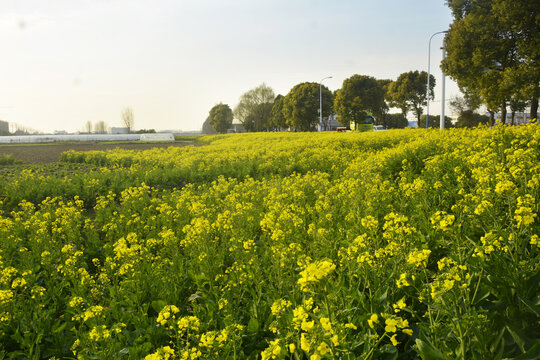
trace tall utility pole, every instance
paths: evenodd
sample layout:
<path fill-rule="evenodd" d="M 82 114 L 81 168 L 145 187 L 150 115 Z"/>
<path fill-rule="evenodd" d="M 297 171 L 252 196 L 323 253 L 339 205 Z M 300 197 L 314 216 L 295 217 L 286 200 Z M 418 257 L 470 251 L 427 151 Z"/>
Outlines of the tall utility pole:
<path fill-rule="evenodd" d="M 441 108 L 440 127 L 441 131 L 445 129 L 445 74 L 443 69 L 442 74 L 442 91 Z M 446 57 L 446 52 L 445 48 L 446 42 L 447 41 L 443 40 L 443 46 L 441 47 L 442 51 L 442 58 L 443 62 Z"/>
<path fill-rule="evenodd" d="M 430 59 L 431 45 L 431 41 L 434 36 L 438 34 L 446 33 L 449 31 L 442 31 L 432 34 L 429 40 L 428 49 L 428 66 L 427 87 L 427 97 L 426 118 L 426 129 L 428 128 L 429 120 L 429 105 L 430 85 Z"/>
<path fill-rule="evenodd" d="M 319 126 L 321 127 L 323 126 L 322 117 L 322 81 L 326 79 L 332 78 L 332 76 L 328 76 L 330 77 L 326 77 L 320 80 L 320 110 L 319 108 L 320 116 L 320 121 Z"/>

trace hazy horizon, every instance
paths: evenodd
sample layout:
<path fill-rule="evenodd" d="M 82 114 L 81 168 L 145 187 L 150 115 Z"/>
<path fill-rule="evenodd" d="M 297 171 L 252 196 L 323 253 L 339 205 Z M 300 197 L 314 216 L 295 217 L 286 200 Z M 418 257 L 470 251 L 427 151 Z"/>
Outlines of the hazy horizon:
<path fill-rule="evenodd" d="M 427 71 L 429 37 L 435 32 L 447 29 L 452 20 L 450 11 L 442 1 L 420 0 L 408 2 L 392 0 L 377 3 L 365 1 L 282 0 L 269 2 L 240 0 L 227 1 L 205 0 L 196 2 L 164 0 L 157 5 L 147 0 L 54 0 L 45 3 L 37 0 L 21 0 L 4 4 L 0 19 L 0 43 L 4 51 L 0 61 L 0 119 L 45 132 L 83 130 L 86 122 L 105 121 L 109 127 L 122 126 L 121 111 L 129 105 L 134 111 L 136 129 L 157 129 L 199 130 L 212 105 L 222 102 L 234 108 L 243 93 L 264 82 L 278 94 L 285 94 L 297 83 L 308 81 L 317 82 L 330 75 L 323 83 L 332 90 L 340 88 L 343 80 L 355 74 L 395 80 L 400 73 L 413 70 Z M 431 71 L 437 82 L 435 101 L 430 104 L 430 114 L 440 114 L 441 52 L 442 35 L 433 38 L 431 49 Z M 446 100 L 459 92 L 455 83 L 446 78 Z"/>

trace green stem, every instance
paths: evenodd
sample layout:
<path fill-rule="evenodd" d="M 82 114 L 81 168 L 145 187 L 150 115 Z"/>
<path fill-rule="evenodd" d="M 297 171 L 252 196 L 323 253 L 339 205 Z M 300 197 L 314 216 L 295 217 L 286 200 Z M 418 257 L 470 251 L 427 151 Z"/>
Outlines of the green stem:
<path fill-rule="evenodd" d="M 375 349 L 380 343 L 384 337 L 384 336 L 388 334 L 386 332 L 382 335 L 381 335 L 376 344 L 372 347 L 368 353 L 364 358 L 364 360 L 366 360 L 370 358 Z"/>
<path fill-rule="evenodd" d="M 460 343 L 461 359 L 465 360 L 465 346 L 464 342 L 463 335 L 460 323 L 458 321 L 457 325 L 460 339 Z"/>
<path fill-rule="evenodd" d="M 433 326 L 433 320 L 431 311 L 431 307 L 428 302 L 427 306 L 428 310 L 428 314 L 430 323 L 430 332 Z M 428 284 L 428 277 L 425 268 L 423 270 L 426 281 L 426 284 Z M 433 333 L 430 334 L 433 336 Z"/>
<path fill-rule="evenodd" d="M 479 277 L 478 281 L 476 285 L 472 300 L 471 301 L 471 305 L 473 305 L 479 288 L 483 273 L 484 269 L 482 267 Z"/>

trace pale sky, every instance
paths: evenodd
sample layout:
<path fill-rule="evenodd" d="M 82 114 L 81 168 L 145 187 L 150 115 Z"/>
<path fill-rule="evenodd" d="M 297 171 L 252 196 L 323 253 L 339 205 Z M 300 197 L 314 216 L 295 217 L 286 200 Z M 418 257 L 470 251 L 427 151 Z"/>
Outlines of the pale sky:
<path fill-rule="evenodd" d="M 121 111 L 129 106 L 133 109 L 136 128 L 199 130 L 211 107 L 222 101 L 234 109 L 241 94 L 264 82 L 276 92 L 285 95 L 295 84 L 306 81 L 318 82 L 326 76 L 334 76 L 323 83 L 332 90 L 340 88 L 344 79 L 356 74 L 395 80 L 401 73 L 413 70 L 427 71 L 429 38 L 433 33 L 447 29 L 452 20 L 450 10 L 440 0 L 194 0 L 0 0 L 0 119 L 47 132 L 57 130 L 82 131 L 86 122 L 104 121 L 110 126 L 122 126 Z M 435 102 L 430 103 L 430 114 L 440 114 L 441 74 L 440 70 L 442 35 L 436 35 L 431 44 L 431 71 L 437 82 Z M 446 100 L 459 92 L 454 82 L 446 78 Z"/>

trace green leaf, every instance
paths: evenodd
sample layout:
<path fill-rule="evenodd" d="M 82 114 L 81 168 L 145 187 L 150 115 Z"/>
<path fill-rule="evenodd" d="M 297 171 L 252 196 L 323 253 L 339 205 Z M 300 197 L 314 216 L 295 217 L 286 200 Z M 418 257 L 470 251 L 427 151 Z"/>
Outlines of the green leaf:
<path fill-rule="evenodd" d="M 53 330 L 53 333 L 57 333 L 62 331 L 68 324 L 69 323 L 65 322 L 63 323 L 59 326 Z"/>
<path fill-rule="evenodd" d="M 473 303 L 474 305 L 478 305 L 480 303 L 484 300 L 491 295 L 491 288 L 485 285 L 480 285 L 480 286 L 477 293 Z"/>
<path fill-rule="evenodd" d="M 129 354 L 129 348 L 126 347 L 124 348 L 120 350 L 119 350 L 117 354 L 120 356 L 127 355 Z"/>
<path fill-rule="evenodd" d="M 416 344 L 418 349 L 418 353 L 419 353 L 423 360 L 449 360 L 449 358 L 442 354 L 439 350 L 435 348 L 428 342 L 426 342 L 418 338 L 417 340 L 416 338 Z"/>
<path fill-rule="evenodd" d="M 248 324 L 247 331 L 249 333 L 257 333 L 259 329 L 259 322 L 256 318 L 252 317 L 251 317 Z"/>
<path fill-rule="evenodd" d="M 380 297 L 379 300 L 380 304 L 382 304 L 386 303 L 387 299 L 388 291 L 387 289 Z"/>
<path fill-rule="evenodd" d="M 153 310 L 157 313 L 159 313 L 167 304 L 165 301 L 161 300 L 154 300 L 156 301 L 152 301 L 151 306 Z"/>
<path fill-rule="evenodd" d="M 534 304 L 534 303 L 528 300 L 523 298 L 518 295 L 518 298 L 526 305 L 527 309 L 528 309 L 532 312 L 538 317 L 540 317 L 540 306 L 537 305 L 539 304 Z"/>
<path fill-rule="evenodd" d="M 513 329 L 509 326 L 506 326 L 506 330 L 507 329 L 517 345 L 522 352 L 525 352 L 525 346 L 524 346 L 526 341 L 525 339 L 525 335 L 521 329 Z"/>
<path fill-rule="evenodd" d="M 516 360 L 535 360 L 540 359 L 540 342 L 538 343 L 537 343 L 533 346 L 525 353 L 514 359 Z"/>
<path fill-rule="evenodd" d="M 494 360 L 498 360 L 502 359 L 504 351 L 505 343 L 503 335 L 504 335 L 504 331 L 501 331 L 499 335 L 496 340 L 492 343 L 491 347 L 491 351 L 495 353 L 496 354 L 493 359 Z"/>

